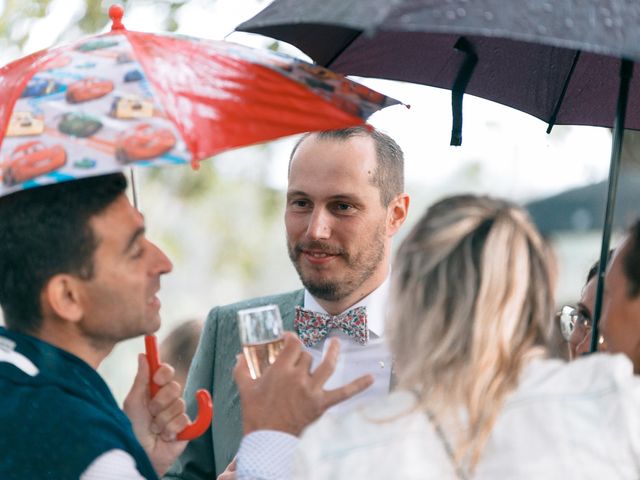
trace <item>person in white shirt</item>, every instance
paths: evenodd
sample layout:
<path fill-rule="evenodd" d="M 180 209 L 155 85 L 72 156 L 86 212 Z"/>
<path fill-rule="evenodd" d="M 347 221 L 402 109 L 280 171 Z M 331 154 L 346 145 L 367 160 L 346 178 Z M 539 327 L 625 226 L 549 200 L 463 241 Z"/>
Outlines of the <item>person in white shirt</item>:
<path fill-rule="evenodd" d="M 553 316 L 554 265 L 543 240 L 523 210 L 507 201 L 469 195 L 447 198 L 430 207 L 399 248 L 392 276 L 390 312 L 386 329 L 397 372 L 398 389 L 388 396 L 336 416 L 325 416 L 305 430 L 298 444 L 296 438 L 322 399 L 322 394 L 310 395 L 309 383 L 321 393 L 320 381 L 302 367 L 301 346 L 290 341 L 286 358 L 277 360 L 259 380 L 251 381 L 245 361 L 241 357 L 234 372 L 242 400 L 245 434 L 238 456 L 237 479 L 469 479 L 640 479 L 640 378 L 636 377 L 640 346 L 640 221 L 618 250 L 608 271 L 602 331 L 611 350 L 629 355 L 594 354 L 569 363 L 547 356 L 557 325 Z M 277 461 L 285 454 L 289 465 Z"/>
<path fill-rule="evenodd" d="M 166 478 L 209 479 L 220 474 L 235 456 L 242 436 L 242 426 L 239 397 L 231 375 L 236 356 L 241 350 L 238 334 L 236 311 L 272 303 L 279 306 L 285 330 L 295 331 L 306 343 L 304 349 L 312 358 L 312 371 L 329 349 L 327 338 L 337 337 L 341 342 L 342 355 L 335 365 L 335 372 L 328 380 L 327 389 L 362 382 L 365 375 L 372 375 L 375 381 L 369 389 L 353 397 L 346 405 L 361 404 L 388 393 L 392 381 L 391 358 L 384 336 L 392 238 L 406 220 L 410 197 L 404 192 L 403 155 L 399 146 L 387 135 L 366 127 L 308 134 L 295 146 L 290 159 L 285 215 L 287 245 L 290 257 L 305 289 L 269 297 L 264 297 L 213 309 L 209 315 L 187 381 L 185 399 L 189 403 L 196 389 L 205 388 L 211 390 L 216 411 L 211 429 L 201 438 L 191 442 Z M 321 329 L 309 328 L 320 321 L 325 326 Z M 188 410 L 195 409 L 195 405 L 188 403 Z M 275 290 L 279 279 L 273 278 Z"/>

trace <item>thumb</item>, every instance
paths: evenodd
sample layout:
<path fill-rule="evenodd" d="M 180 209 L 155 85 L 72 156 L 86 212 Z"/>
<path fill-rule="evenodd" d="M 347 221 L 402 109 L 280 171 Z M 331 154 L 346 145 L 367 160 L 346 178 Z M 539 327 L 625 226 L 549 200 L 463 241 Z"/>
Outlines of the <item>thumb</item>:
<path fill-rule="evenodd" d="M 138 369 L 132 385 L 123 403 L 123 409 L 131 419 L 131 414 L 135 413 L 139 409 L 141 405 L 145 405 L 150 397 L 150 392 L 148 383 L 149 379 L 149 368 L 144 354 L 138 354 Z"/>
<path fill-rule="evenodd" d="M 148 362 L 145 354 L 141 353 L 138 356 L 138 368 L 136 376 L 135 376 L 131 390 L 131 394 L 136 394 L 140 395 L 149 391 L 149 378 L 150 376 Z"/>
<path fill-rule="evenodd" d="M 236 364 L 234 368 L 233 375 L 239 391 L 240 393 L 250 386 L 253 380 L 250 374 L 249 368 L 245 356 L 242 354 L 238 354 L 236 357 Z"/>

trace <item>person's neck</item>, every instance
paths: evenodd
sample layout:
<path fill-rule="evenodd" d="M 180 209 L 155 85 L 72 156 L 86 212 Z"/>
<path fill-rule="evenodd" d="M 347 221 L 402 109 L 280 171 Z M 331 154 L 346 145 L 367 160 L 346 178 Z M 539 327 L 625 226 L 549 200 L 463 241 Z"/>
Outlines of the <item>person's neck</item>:
<path fill-rule="evenodd" d="M 78 357 L 97 370 L 100 364 L 113 348 L 114 344 L 109 346 L 105 345 L 98 346 L 76 329 L 75 325 L 67 326 L 53 325 L 47 322 L 43 322 L 43 326 L 32 335 L 35 337 L 70 353 Z"/>
<path fill-rule="evenodd" d="M 329 300 L 313 297 L 324 310 L 331 315 L 338 315 L 347 310 L 354 305 L 358 303 L 368 296 L 383 284 L 389 271 L 385 270 L 384 271 L 374 276 L 370 277 L 369 281 L 364 283 L 352 293 L 342 298 L 335 300 Z"/>

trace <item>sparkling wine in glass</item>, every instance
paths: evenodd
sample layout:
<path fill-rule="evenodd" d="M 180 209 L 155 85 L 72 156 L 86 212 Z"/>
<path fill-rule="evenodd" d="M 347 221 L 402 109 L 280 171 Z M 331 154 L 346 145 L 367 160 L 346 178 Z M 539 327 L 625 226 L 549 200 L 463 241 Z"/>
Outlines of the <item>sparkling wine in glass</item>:
<path fill-rule="evenodd" d="M 259 307 L 237 311 L 240 339 L 245 357 L 248 363 L 251 375 L 253 379 L 259 378 L 268 366 L 272 364 L 284 346 L 282 319 L 277 305 L 268 305 Z"/>

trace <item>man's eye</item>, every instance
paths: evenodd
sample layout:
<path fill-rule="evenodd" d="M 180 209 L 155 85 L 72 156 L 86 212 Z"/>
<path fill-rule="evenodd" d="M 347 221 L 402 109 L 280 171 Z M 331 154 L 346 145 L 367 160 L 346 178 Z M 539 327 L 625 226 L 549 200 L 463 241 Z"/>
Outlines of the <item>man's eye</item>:
<path fill-rule="evenodd" d="M 352 205 L 344 203 L 340 203 L 336 205 L 336 209 L 340 211 L 348 211 L 352 209 L 353 207 Z"/>
<path fill-rule="evenodd" d="M 291 202 L 294 207 L 300 207 L 300 208 L 308 206 L 308 202 L 305 200 L 295 200 Z"/>

